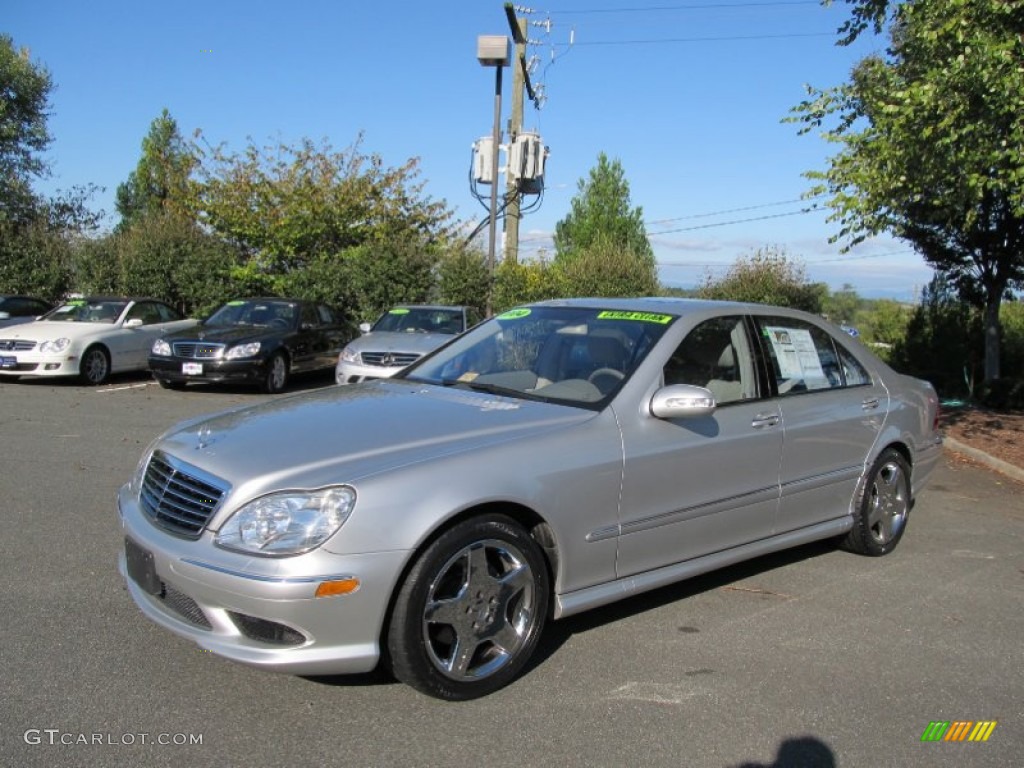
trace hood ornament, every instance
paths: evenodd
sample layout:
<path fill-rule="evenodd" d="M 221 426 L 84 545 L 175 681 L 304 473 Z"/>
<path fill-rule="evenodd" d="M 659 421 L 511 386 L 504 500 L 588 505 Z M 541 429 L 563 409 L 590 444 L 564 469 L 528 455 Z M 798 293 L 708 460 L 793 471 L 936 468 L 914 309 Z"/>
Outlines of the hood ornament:
<path fill-rule="evenodd" d="M 207 425 L 203 425 L 197 432 L 197 441 L 196 450 L 203 450 L 213 443 L 215 439 L 212 435 L 212 429 Z"/>

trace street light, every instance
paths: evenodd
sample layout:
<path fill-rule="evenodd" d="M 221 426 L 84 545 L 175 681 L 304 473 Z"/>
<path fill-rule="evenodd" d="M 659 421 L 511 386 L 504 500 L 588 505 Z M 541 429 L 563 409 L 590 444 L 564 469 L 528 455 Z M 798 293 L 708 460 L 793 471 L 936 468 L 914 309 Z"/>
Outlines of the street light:
<path fill-rule="evenodd" d="M 507 36 L 499 35 L 479 35 L 477 45 L 477 59 L 482 66 L 495 68 L 495 98 L 491 154 L 491 185 L 488 256 L 488 272 L 491 279 L 489 283 L 486 311 L 488 316 L 492 313 L 493 277 L 495 266 L 499 143 L 501 139 L 500 121 L 501 117 L 501 101 L 502 69 L 510 64 L 510 44 Z"/>

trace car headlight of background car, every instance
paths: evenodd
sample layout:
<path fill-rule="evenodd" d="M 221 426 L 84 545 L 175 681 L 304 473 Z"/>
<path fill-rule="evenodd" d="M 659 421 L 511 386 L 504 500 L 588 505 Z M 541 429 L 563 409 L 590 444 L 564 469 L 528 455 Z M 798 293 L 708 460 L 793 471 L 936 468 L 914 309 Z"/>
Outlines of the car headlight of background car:
<path fill-rule="evenodd" d="M 158 356 L 171 356 L 172 352 L 170 344 L 165 339 L 158 339 L 153 344 L 151 350 L 151 354 Z"/>
<path fill-rule="evenodd" d="M 67 349 L 70 344 L 70 339 L 66 337 L 62 337 L 54 340 L 43 341 L 39 347 L 39 352 L 46 354 L 51 354 L 60 353 Z"/>
<path fill-rule="evenodd" d="M 352 363 L 357 363 L 361 362 L 360 353 L 350 347 L 345 347 L 341 354 L 342 361 Z"/>
<path fill-rule="evenodd" d="M 227 359 L 237 359 L 255 356 L 259 353 L 261 346 L 260 342 L 253 342 L 245 344 L 238 345 L 229 349 L 224 357 Z"/>
<path fill-rule="evenodd" d="M 313 491 L 291 491 L 275 493 L 253 500 L 236 511 L 216 535 L 215 543 L 224 548 L 255 554 L 272 555 L 295 555 L 314 549 L 331 537 L 347 520 L 354 506 L 357 494 L 349 486 L 335 486 Z"/>

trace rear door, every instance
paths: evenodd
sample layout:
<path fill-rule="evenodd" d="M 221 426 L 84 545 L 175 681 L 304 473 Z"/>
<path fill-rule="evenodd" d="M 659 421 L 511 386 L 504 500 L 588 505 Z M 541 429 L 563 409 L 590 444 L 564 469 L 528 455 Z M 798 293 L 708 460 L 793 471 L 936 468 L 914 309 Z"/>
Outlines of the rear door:
<path fill-rule="evenodd" d="M 782 417 L 785 437 L 780 468 L 781 497 L 777 532 L 790 531 L 840 517 L 848 512 L 867 458 L 883 425 L 888 407 L 888 395 L 881 383 L 873 380 L 864 366 L 828 331 L 806 320 L 782 315 L 758 315 L 754 319 L 762 350 L 769 365 L 774 401 Z"/>

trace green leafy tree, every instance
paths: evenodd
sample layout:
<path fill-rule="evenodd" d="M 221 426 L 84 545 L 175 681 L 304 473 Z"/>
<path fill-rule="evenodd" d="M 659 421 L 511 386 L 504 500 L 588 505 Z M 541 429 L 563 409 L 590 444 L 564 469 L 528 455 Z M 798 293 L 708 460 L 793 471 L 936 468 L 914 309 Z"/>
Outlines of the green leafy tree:
<path fill-rule="evenodd" d="M 649 296 L 660 293 L 660 287 L 653 259 L 637 255 L 628 247 L 623 247 L 602 235 L 577 252 L 572 259 L 556 260 L 553 266 L 556 276 L 556 282 L 561 288 L 562 295 L 584 297 L 594 296 L 611 297 Z"/>
<path fill-rule="evenodd" d="M 790 307 L 820 314 L 827 289 L 824 285 L 809 282 L 803 264 L 789 257 L 781 247 L 767 247 L 738 258 L 723 277 L 718 280 L 707 274 L 699 292 L 701 298 L 767 304 Z"/>
<path fill-rule="evenodd" d="M 558 272 L 549 261 L 518 262 L 503 260 L 497 267 L 494 279 L 493 308 L 496 314 L 517 305 L 560 297 L 563 293 L 562 281 Z"/>
<path fill-rule="evenodd" d="M 229 153 L 220 148 L 198 149 L 200 162 L 192 205 L 201 222 L 240 248 L 259 274 L 284 275 L 322 258 L 355 253 L 354 248 L 374 245 L 384 257 L 396 248 L 429 251 L 449 239 L 451 213 L 444 202 L 435 201 L 424 194 L 415 158 L 396 168 L 386 168 L 379 156 L 362 154 L 358 141 L 345 151 L 336 152 L 325 142 L 319 145 L 306 138 L 296 145 L 285 144 L 262 149 L 251 144 L 240 154 Z"/>
<path fill-rule="evenodd" d="M 0 221 L 23 221 L 35 218 L 36 200 L 31 191 L 31 179 L 42 176 L 48 169 L 42 154 L 52 141 L 47 126 L 49 95 L 53 86 L 50 74 L 41 64 L 33 63 L 26 48 L 16 49 L 12 37 L 0 33 Z"/>
<path fill-rule="evenodd" d="M 858 1 L 842 42 L 848 42 L 869 26 L 879 30 L 887 17 L 890 22 L 890 44 L 885 56 L 871 55 L 855 66 L 849 83 L 826 90 L 809 89 L 809 98 L 794 109 L 794 120 L 803 123 L 802 133 L 824 127 L 824 139 L 840 147 L 828 170 L 807 174 L 816 183 L 810 193 L 830 195 L 838 236 L 848 246 L 885 231 L 911 243 L 939 273 L 949 278 L 961 298 L 984 312 L 984 380 L 1000 377 L 1000 305 L 1007 293 L 1024 280 L 1024 79 L 1024 4 L 1007 0 L 951 0 L 894 4 L 871 0 Z"/>
<path fill-rule="evenodd" d="M 556 223 L 554 240 L 556 252 L 555 262 L 567 261 L 595 245 L 604 250 L 608 245 L 633 253 L 635 258 L 654 264 L 654 255 L 647 237 L 641 207 L 631 207 L 629 186 L 619 160 L 611 160 L 602 152 L 595 167 L 591 169 L 588 179 L 578 181 L 577 193 L 571 202 L 571 210 L 565 218 Z"/>
<path fill-rule="evenodd" d="M 440 256 L 437 269 L 436 284 L 438 302 L 445 304 L 472 306 L 482 317 L 485 310 L 489 287 L 491 282 L 486 263 L 486 255 L 478 249 L 467 245 L 455 245 Z"/>
<path fill-rule="evenodd" d="M 182 214 L 186 211 L 189 198 L 190 176 L 197 162 L 191 147 L 181 136 L 176 122 L 165 107 L 160 116 L 152 121 L 149 131 L 142 141 L 142 153 L 136 168 L 116 190 L 116 208 L 121 217 L 120 228 L 127 228 L 145 216 L 170 212 Z"/>

